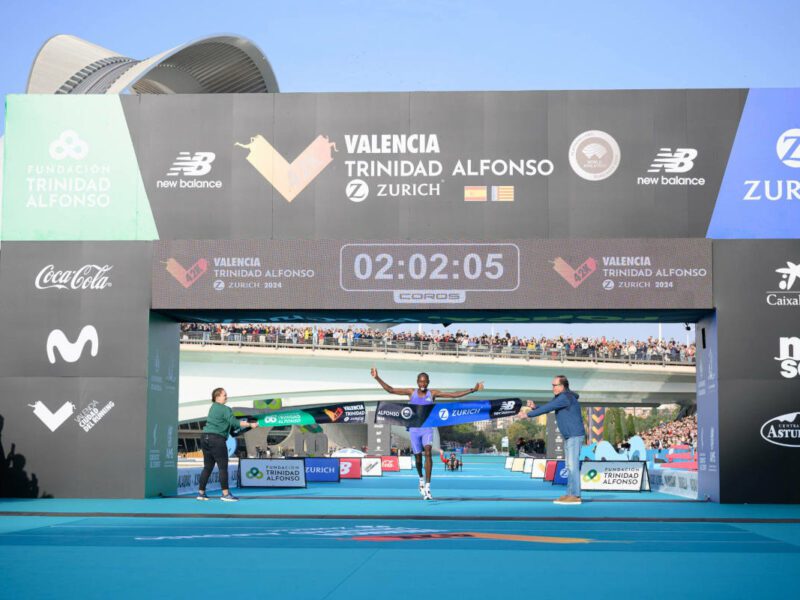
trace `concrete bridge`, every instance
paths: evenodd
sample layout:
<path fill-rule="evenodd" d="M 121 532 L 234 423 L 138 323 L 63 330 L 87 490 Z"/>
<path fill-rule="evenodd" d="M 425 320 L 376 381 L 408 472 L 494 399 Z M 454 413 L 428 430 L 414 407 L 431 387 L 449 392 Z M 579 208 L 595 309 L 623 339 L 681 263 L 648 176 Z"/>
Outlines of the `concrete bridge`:
<path fill-rule="evenodd" d="M 652 407 L 670 403 L 687 404 L 695 402 L 695 367 L 656 365 L 635 365 L 584 361 L 534 360 L 477 357 L 423 356 L 330 350 L 218 347 L 182 344 L 180 359 L 180 397 L 179 420 L 183 422 L 206 418 L 211 392 L 214 387 L 226 387 L 231 405 L 245 405 L 256 399 L 281 397 L 285 407 L 298 407 L 346 401 L 361 401 L 372 403 L 393 398 L 382 390 L 370 376 L 370 367 L 376 367 L 384 380 L 395 387 L 414 387 L 417 373 L 424 371 L 430 374 L 431 388 L 449 390 L 470 388 L 478 381 L 484 381 L 486 389 L 474 398 L 522 397 L 540 401 L 551 398 L 550 380 L 555 374 L 564 374 L 569 378 L 572 388 L 580 394 L 582 403 L 591 405 Z"/>

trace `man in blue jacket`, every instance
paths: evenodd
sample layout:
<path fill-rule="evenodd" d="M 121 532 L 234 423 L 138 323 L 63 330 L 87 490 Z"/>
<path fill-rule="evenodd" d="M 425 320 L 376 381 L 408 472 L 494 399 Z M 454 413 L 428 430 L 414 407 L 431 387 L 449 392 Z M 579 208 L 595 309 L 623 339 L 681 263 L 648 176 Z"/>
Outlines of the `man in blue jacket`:
<path fill-rule="evenodd" d="M 567 494 L 555 500 L 555 504 L 562 504 L 566 505 L 581 504 L 580 467 L 579 461 L 580 451 L 585 439 L 585 431 L 580 406 L 578 402 L 579 395 L 569 389 L 569 383 L 566 377 L 562 375 L 558 375 L 553 378 L 552 385 L 554 399 L 538 408 L 532 401 L 528 401 L 528 407 L 534 409 L 527 413 L 527 417 L 532 418 L 550 412 L 554 410 L 558 427 L 565 441 L 565 462 L 568 474 Z"/>

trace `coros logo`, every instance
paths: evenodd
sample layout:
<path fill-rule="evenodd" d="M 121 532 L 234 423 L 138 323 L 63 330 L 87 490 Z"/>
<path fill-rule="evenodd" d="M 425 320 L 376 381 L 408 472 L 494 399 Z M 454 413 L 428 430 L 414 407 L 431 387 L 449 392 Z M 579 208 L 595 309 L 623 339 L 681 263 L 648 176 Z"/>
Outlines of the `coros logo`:
<path fill-rule="evenodd" d="M 776 151 L 778 156 L 785 165 L 794 168 L 800 168 L 800 129 L 794 128 L 783 132 L 776 142 Z"/>
<path fill-rule="evenodd" d="M 110 265 L 103 265 L 87 264 L 75 270 L 56 270 L 54 265 L 50 264 L 43 268 L 38 274 L 35 280 L 35 288 L 40 289 L 49 289 L 54 288 L 64 290 L 68 289 L 75 290 L 101 290 L 112 285 L 107 274 L 114 268 Z"/>
<path fill-rule="evenodd" d="M 569 149 L 569 161 L 574 172 L 584 179 L 591 181 L 601 181 L 611 176 L 618 168 L 621 157 L 620 149 L 615 139 L 607 133 L 599 130 L 590 130 L 582 133 L 574 139 Z"/>
<path fill-rule="evenodd" d="M 439 418 L 444 421 L 448 420 L 449 416 L 449 411 L 445 408 L 443 408 L 439 410 L 438 415 Z"/>
<path fill-rule="evenodd" d="M 96 357 L 99 349 L 99 339 L 97 331 L 95 327 L 91 325 L 83 327 L 74 343 L 69 341 L 64 332 L 59 329 L 52 330 L 48 336 L 46 343 L 46 350 L 48 359 L 51 364 L 56 364 L 55 350 L 58 349 L 63 360 L 69 363 L 74 363 L 79 360 L 86 344 L 90 344 L 90 352 L 92 357 Z"/>
<path fill-rule="evenodd" d="M 86 142 L 82 140 L 76 132 L 71 130 L 65 130 L 60 134 L 59 138 L 50 143 L 49 148 L 49 156 L 55 160 L 62 160 L 69 158 L 76 160 L 83 160 L 88 154 L 89 150 L 89 146 Z"/>
<path fill-rule="evenodd" d="M 412 418 L 414 413 L 412 409 L 411 408 L 406 406 L 401 409 L 400 414 L 402 418 L 407 420 Z"/>
<path fill-rule="evenodd" d="M 760 432 L 763 439 L 768 442 L 780 446 L 797 448 L 800 447 L 800 412 L 795 412 L 772 418 L 763 424 Z"/>
<path fill-rule="evenodd" d="M 326 137 L 319 134 L 291 164 L 261 135 L 255 135 L 247 144 L 235 143 L 236 146 L 244 148 L 249 151 L 246 159 L 289 203 L 333 161 L 332 152 L 337 150 L 336 145 Z"/>
<path fill-rule="evenodd" d="M 788 379 L 796 378 L 800 373 L 800 338 L 796 337 L 781 337 L 779 341 L 779 356 L 774 359 L 780 362 L 781 368 L 781 376 Z"/>

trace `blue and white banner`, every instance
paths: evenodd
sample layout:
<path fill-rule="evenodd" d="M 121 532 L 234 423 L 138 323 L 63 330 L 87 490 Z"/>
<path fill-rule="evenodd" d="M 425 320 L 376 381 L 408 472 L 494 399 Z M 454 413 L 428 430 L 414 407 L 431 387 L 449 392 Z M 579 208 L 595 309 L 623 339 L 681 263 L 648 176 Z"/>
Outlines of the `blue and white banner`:
<path fill-rule="evenodd" d="M 305 468 L 306 480 L 309 482 L 340 482 L 340 467 L 338 458 L 305 458 Z"/>

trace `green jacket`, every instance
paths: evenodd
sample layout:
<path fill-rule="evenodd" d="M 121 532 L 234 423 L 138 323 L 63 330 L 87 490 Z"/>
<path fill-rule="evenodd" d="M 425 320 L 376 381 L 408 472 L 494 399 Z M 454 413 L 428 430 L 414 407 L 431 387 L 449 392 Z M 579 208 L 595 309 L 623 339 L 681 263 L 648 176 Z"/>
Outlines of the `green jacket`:
<path fill-rule="evenodd" d="M 227 438 L 231 429 L 239 427 L 240 420 L 233 415 L 231 408 L 225 405 L 214 402 L 210 408 L 206 424 L 202 431 L 209 433 L 213 433 L 221 435 Z"/>

